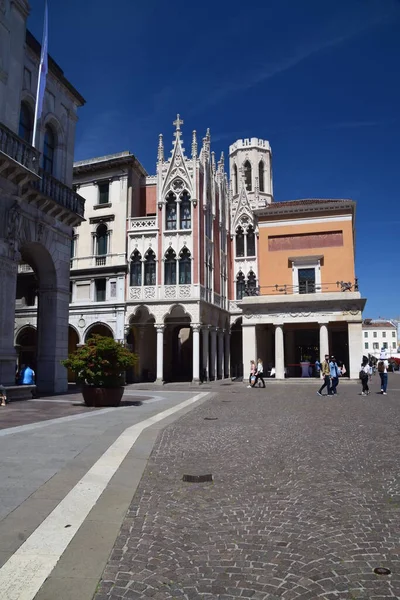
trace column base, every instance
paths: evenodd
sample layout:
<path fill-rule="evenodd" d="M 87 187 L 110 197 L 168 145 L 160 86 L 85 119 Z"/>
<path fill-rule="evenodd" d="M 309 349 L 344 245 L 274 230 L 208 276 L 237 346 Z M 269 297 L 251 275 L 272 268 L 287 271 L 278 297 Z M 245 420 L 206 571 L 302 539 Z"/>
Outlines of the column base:
<path fill-rule="evenodd" d="M 160 385 L 164 385 L 164 383 L 163 379 L 159 378 L 157 378 L 155 382 L 156 384 Z"/>
<path fill-rule="evenodd" d="M 191 385 L 194 386 L 198 386 L 202 384 L 200 383 L 202 383 L 200 379 L 194 379 L 191 381 Z"/>

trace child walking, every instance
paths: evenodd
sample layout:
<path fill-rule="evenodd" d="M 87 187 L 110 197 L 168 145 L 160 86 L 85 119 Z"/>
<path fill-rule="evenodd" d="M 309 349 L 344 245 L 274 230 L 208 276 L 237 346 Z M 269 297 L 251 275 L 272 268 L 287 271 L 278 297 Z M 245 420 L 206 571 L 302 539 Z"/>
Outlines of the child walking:
<path fill-rule="evenodd" d="M 363 361 L 361 365 L 360 375 L 360 379 L 362 384 L 362 391 L 361 395 L 365 396 L 370 394 L 368 383 L 370 368 L 368 363 L 367 361 Z"/>

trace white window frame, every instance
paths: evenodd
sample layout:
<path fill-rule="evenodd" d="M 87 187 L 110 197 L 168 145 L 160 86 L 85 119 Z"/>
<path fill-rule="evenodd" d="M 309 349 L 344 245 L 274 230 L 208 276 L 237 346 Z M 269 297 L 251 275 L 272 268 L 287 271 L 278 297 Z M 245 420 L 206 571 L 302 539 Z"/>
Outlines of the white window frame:
<path fill-rule="evenodd" d="M 292 259 L 292 277 L 293 293 L 300 294 L 299 285 L 298 270 L 305 268 L 315 268 L 315 288 L 319 291 L 321 284 L 321 259 L 316 260 L 313 256 L 308 260 L 303 257 L 298 259 Z"/>

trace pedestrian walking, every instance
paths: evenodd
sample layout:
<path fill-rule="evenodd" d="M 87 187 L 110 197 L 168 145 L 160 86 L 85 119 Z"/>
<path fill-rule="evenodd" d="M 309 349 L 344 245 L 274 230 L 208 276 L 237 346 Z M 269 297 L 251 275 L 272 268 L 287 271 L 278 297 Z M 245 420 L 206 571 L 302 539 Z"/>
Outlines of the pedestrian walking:
<path fill-rule="evenodd" d="M 318 378 L 320 378 L 321 368 L 321 364 L 318 359 L 316 359 L 314 364 L 315 370 L 315 376 Z"/>
<path fill-rule="evenodd" d="M 254 388 L 256 384 L 259 380 L 263 383 L 262 387 L 265 388 L 265 382 L 263 376 L 263 364 L 261 358 L 259 358 L 257 362 L 257 366 L 256 371 L 255 380 L 252 386 Z"/>
<path fill-rule="evenodd" d="M 334 356 L 332 356 L 329 364 L 331 383 L 331 388 L 330 395 L 337 395 L 337 387 L 339 383 L 340 370 L 338 365 Z"/>
<path fill-rule="evenodd" d="M 325 359 L 324 360 L 321 364 L 321 373 L 324 380 L 323 384 L 320 388 L 317 393 L 319 396 L 323 396 L 322 392 L 326 386 L 327 390 L 327 395 L 331 394 L 330 393 L 330 376 L 329 359 L 329 355 L 325 355 Z"/>
<path fill-rule="evenodd" d="M 369 392 L 370 393 L 368 384 L 370 368 L 368 362 L 364 360 L 361 365 L 361 368 L 359 376 L 362 384 L 362 390 L 361 395 L 366 396 L 364 395 L 369 395 Z"/>
<path fill-rule="evenodd" d="M 21 373 L 21 377 L 22 381 L 21 380 L 22 385 L 34 385 L 35 381 L 35 373 L 28 364 Z"/>
<path fill-rule="evenodd" d="M 381 392 L 383 395 L 387 395 L 388 373 L 388 362 L 386 358 L 386 353 L 382 352 L 380 356 L 380 358 L 378 362 L 378 371 L 381 381 Z"/>
<path fill-rule="evenodd" d="M 246 387 L 251 388 L 253 383 L 255 383 L 256 379 L 256 367 L 255 362 L 256 361 L 252 360 L 250 362 L 250 366 L 249 385 Z"/>
<path fill-rule="evenodd" d="M 1 407 L 5 407 L 7 402 L 7 395 L 5 387 L 2 385 L 0 385 L 0 405 Z"/>

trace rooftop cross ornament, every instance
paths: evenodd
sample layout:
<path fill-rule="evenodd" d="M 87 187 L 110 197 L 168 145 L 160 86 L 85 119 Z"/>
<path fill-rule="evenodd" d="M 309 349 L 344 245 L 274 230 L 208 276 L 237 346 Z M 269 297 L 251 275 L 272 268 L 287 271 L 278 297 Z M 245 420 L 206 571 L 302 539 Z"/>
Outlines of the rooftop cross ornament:
<path fill-rule="evenodd" d="M 180 119 L 180 115 L 178 114 L 177 113 L 177 118 L 173 123 L 173 124 L 176 128 L 176 132 L 175 135 L 179 132 L 181 131 L 180 126 L 184 124 L 184 121 Z"/>

